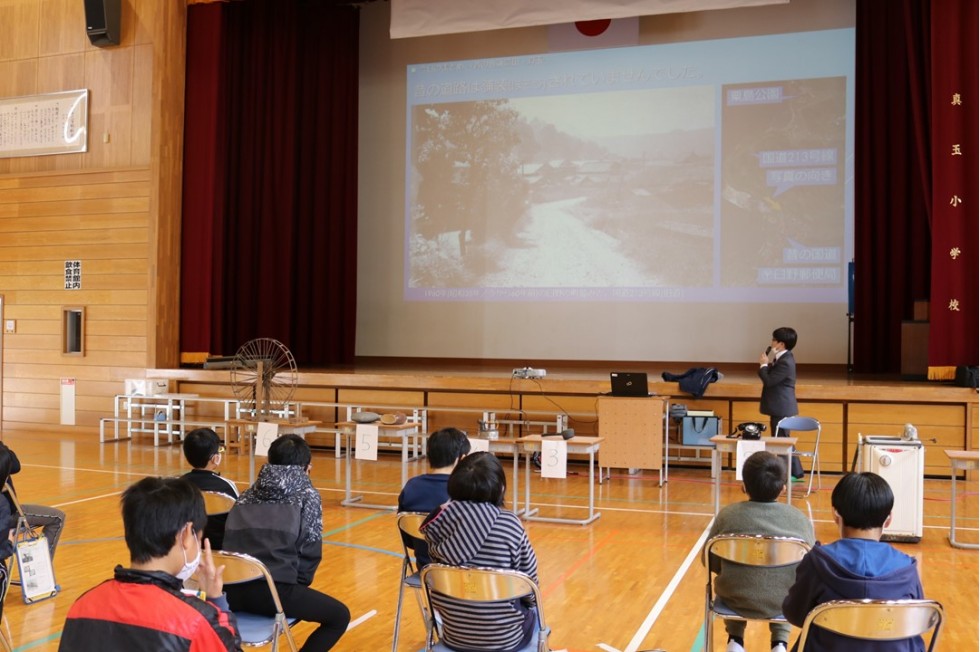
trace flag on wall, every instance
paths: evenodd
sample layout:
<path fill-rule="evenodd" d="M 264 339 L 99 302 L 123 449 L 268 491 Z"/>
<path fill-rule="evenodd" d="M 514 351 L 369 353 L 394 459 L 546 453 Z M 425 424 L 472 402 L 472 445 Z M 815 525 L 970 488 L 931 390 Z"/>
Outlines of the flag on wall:
<path fill-rule="evenodd" d="M 639 17 L 629 17 L 617 19 L 602 19 L 582 21 L 548 26 L 548 45 L 550 51 L 561 51 L 629 46 L 639 44 Z"/>
<path fill-rule="evenodd" d="M 980 202 L 977 183 L 980 154 L 978 150 L 978 112 L 980 108 L 980 91 L 978 87 L 977 33 L 978 7 L 976 0 L 949 0 L 931 5 L 932 55 L 932 237 L 930 314 L 928 376 L 932 380 L 953 380 L 957 366 L 978 364 L 978 347 L 978 260 L 978 209 Z"/>

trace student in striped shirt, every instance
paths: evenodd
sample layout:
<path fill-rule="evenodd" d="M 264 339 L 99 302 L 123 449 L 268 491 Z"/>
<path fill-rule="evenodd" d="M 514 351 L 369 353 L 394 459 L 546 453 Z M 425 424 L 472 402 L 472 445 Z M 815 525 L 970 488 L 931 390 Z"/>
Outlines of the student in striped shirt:
<path fill-rule="evenodd" d="M 478 451 L 462 458 L 450 476 L 448 483 L 449 502 L 431 514 L 421 528 L 434 562 L 457 566 L 495 567 L 523 572 L 537 582 L 537 560 L 521 521 L 511 512 L 503 509 L 506 481 L 502 466 L 494 455 Z M 475 605 L 433 593 L 433 605 L 442 617 L 443 644 L 460 652 L 513 652 L 526 646 L 533 634 L 536 623 L 533 601 L 530 596 L 516 600 Z"/>

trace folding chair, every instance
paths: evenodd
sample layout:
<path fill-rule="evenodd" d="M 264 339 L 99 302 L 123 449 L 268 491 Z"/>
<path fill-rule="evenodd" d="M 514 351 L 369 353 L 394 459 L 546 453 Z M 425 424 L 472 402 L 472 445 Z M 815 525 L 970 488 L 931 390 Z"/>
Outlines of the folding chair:
<path fill-rule="evenodd" d="M 257 559 L 246 554 L 223 551 L 213 551 L 216 566 L 224 565 L 223 581 L 225 585 L 241 583 L 262 579 L 266 581 L 276 609 L 275 616 L 264 616 L 241 611 L 234 611 L 243 645 L 253 647 L 261 646 L 271 643 L 271 652 L 278 652 L 280 636 L 285 635 L 290 652 L 297 652 L 298 648 L 291 634 L 290 626 L 298 620 L 289 618 L 284 613 L 273 578 L 264 564 Z"/>
<path fill-rule="evenodd" d="M 427 626 L 426 652 L 450 652 L 450 647 L 436 642 L 437 630 L 436 623 L 438 616 L 433 605 L 432 594 L 436 593 L 449 598 L 470 603 L 476 608 L 482 603 L 509 601 L 532 595 L 535 601 L 536 627 L 534 635 L 530 641 L 520 652 L 548 652 L 548 638 L 551 630 L 546 626 L 541 597 L 537 584 L 526 574 L 512 570 L 478 567 L 454 567 L 433 563 L 422 569 L 420 575 L 427 606 Z M 444 613 L 441 624 L 443 630 L 448 626 Z"/>
<path fill-rule="evenodd" d="M 782 418 L 777 425 L 777 430 L 793 432 L 816 431 L 816 438 L 814 442 L 812 451 L 801 451 L 797 448 L 792 454 L 796 457 L 806 457 L 811 458 L 810 478 L 805 496 L 809 496 L 812 492 L 814 471 L 816 472 L 818 489 L 821 488 L 821 480 L 819 464 L 819 450 L 821 430 L 821 425 L 818 420 L 810 417 L 795 416 Z"/>
<path fill-rule="evenodd" d="M 738 614 L 713 595 L 714 575 L 721 571 L 721 561 L 761 568 L 778 568 L 798 564 L 810 549 L 810 544 L 798 538 L 754 535 L 721 534 L 709 540 L 703 549 L 703 561 L 707 571 L 704 624 L 705 632 L 705 649 L 710 650 L 713 646 L 713 624 L 716 617 L 733 620 L 787 623 L 786 619 L 781 615 L 770 618 L 747 618 Z"/>
<path fill-rule="evenodd" d="M 811 610 L 804 621 L 797 647 L 801 652 L 805 652 L 808 637 L 812 635 L 811 628 L 816 627 L 860 641 L 895 641 L 924 635 L 931 630 L 932 636 L 927 650 L 931 652 L 936 646 L 944 616 L 944 611 L 941 603 L 931 600 L 877 600 L 864 599 L 832 601 L 820 604 Z"/>
<path fill-rule="evenodd" d="M 56 583 L 51 555 L 51 548 L 42 526 L 32 526 L 18 498 L 9 477 L 3 487 L 12 502 L 17 518 L 15 529 L 15 548 L 13 558 L 17 560 L 18 580 L 10 579 L 12 568 L 7 569 L 6 576 L 7 585 L 21 586 L 24 602 L 28 604 L 55 596 L 60 592 L 60 586 Z M 38 573 L 30 583 L 24 584 L 25 564 L 30 565 Z M 5 585 L 3 593 L 4 598 L 8 589 Z M 39 549 L 29 550 L 39 545 Z"/>
<path fill-rule="evenodd" d="M 426 617 L 426 612 L 421 593 L 421 582 L 418 568 L 412 557 L 413 549 L 404 537 L 410 537 L 416 539 L 425 539 L 420 530 L 420 526 L 428 514 L 421 512 L 403 512 L 396 515 L 396 522 L 403 548 L 403 557 L 394 628 L 392 648 L 392 652 L 396 652 L 399 638 L 401 614 L 404 593 L 406 588 L 412 589 L 415 593 L 424 620 Z"/>
<path fill-rule="evenodd" d="M 236 503 L 236 499 L 224 493 L 208 491 L 202 491 L 205 503 L 205 510 L 208 516 L 214 515 L 227 514 Z"/>

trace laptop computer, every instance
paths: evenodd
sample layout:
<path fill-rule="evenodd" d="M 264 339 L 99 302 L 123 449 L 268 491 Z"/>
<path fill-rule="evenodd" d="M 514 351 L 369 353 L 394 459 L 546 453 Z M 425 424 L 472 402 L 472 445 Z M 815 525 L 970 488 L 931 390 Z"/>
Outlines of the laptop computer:
<path fill-rule="evenodd" d="M 647 374 L 642 372 L 610 372 L 611 396 L 622 397 L 645 397 L 650 396 L 648 388 L 648 381 Z"/>

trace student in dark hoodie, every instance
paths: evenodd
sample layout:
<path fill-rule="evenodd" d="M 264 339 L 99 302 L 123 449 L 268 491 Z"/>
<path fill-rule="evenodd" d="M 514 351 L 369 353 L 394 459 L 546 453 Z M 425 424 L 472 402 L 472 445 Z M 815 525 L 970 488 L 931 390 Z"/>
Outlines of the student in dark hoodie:
<path fill-rule="evenodd" d="M 796 572 L 796 581 L 783 602 L 783 613 L 790 623 L 800 627 L 811 609 L 822 603 L 834 600 L 865 599 L 922 599 L 923 593 L 915 559 L 880 541 L 883 528 L 890 522 L 894 496 L 886 481 L 873 472 L 846 474 L 832 491 L 832 505 L 841 538 L 832 544 L 815 546 L 801 561 Z M 854 641 L 817 628 L 810 631 L 805 652 L 817 652 L 854 649 Z M 866 652 L 918 652 L 925 649 L 921 636 L 897 641 L 863 643 L 860 649 Z"/>
<path fill-rule="evenodd" d="M 526 532 L 517 516 L 503 508 L 507 480 L 499 461 L 491 453 L 477 452 L 462 458 L 449 477 L 448 490 L 450 501 L 431 514 L 422 527 L 433 562 L 456 566 L 475 566 L 501 568 L 523 572 L 537 582 L 537 561 Z M 443 643 L 452 649 L 462 652 L 512 652 L 525 647 L 532 637 L 537 622 L 530 597 L 512 601 L 488 603 L 477 608 L 435 593 L 432 597 L 434 606 L 442 618 Z"/>
<path fill-rule="evenodd" d="M 321 652 L 331 649 L 345 632 L 350 620 L 349 610 L 341 601 L 310 587 L 322 558 L 322 502 L 319 493 L 310 480 L 311 452 L 307 443 L 299 435 L 287 434 L 276 439 L 269 447 L 267 464 L 262 467 L 254 484 L 241 495 L 229 514 L 225 528 L 224 550 L 253 555 L 265 564 L 273 578 L 286 616 L 320 624 L 302 646 L 301 652 Z M 232 609 L 273 616 L 275 608 L 265 580 L 226 586 L 228 601 Z"/>

